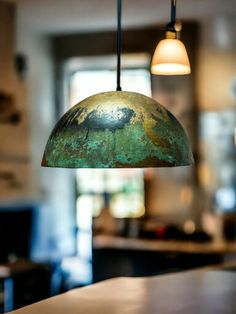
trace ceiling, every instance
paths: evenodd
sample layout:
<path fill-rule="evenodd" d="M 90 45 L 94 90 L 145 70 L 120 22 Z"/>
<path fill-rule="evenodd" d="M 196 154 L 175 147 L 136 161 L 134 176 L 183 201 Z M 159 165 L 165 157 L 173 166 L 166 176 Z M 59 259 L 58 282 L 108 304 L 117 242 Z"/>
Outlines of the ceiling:
<path fill-rule="evenodd" d="M 24 0 L 15 0 L 18 7 L 18 22 L 34 31 L 45 34 L 53 34 L 102 30 L 114 28 L 116 23 L 116 0 Z M 170 0 L 123 0 L 123 27 L 137 27 L 167 22 L 169 15 Z M 179 0 L 177 10 L 178 18 L 183 19 L 205 20 L 214 16 L 231 15 L 236 15 L 236 0 Z"/>

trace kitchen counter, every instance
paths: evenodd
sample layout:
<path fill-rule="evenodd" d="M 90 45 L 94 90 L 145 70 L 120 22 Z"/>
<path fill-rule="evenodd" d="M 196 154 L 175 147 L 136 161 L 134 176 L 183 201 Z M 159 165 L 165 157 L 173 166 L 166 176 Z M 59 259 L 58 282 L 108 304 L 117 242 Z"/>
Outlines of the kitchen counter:
<path fill-rule="evenodd" d="M 202 243 L 190 241 L 184 241 L 162 240 L 156 240 L 133 238 L 126 238 L 104 235 L 94 236 L 93 243 L 93 249 L 119 249 L 136 250 L 151 251 L 180 253 L 209 254 L 232 254 L 236 253 L 236 242 L 216 241 Z"/>
<path fill-rule="evenodd" d="M 73 290 L 63 294 L 34 304 L 12 312 L 12 314 L 112 314 L 153 314 L 157 313 L 164 314 L 176 313 L 187 314 L 235 313 L 236 309 L 236 272 L 221 270 L 222 271 L 210 270 L 206 271 L 200 270 L 168 275 L 142 278 L 118 278 L 109 280 L 83 288 Z"/>

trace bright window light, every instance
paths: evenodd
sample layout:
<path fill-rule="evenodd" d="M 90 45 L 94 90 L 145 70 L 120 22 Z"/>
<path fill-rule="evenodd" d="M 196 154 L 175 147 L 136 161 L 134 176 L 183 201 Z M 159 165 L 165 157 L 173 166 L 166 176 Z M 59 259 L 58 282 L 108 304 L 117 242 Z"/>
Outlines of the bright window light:
<path fill-rule="evenodd" d="M 79 71 L 74 73 L 71 79 L 70 98 L 70 105 L 72 106 L 84 99 L 92 95 L 102 92 L 112 91 L 115 90 L 116 74 L 116 70 L 101 70 L 93 71 Z M 121 84 L 124 91 L 128 91 L 137 92 L 145 95 L 150 97 L 151 93 L 150 74 L 148 70 L 144 69 L 132 69 L 126 70 L 125 68 L 122 72 Z"/>
<path fill-rule="evenodd" d="M 218 206 L 221 210 L 234 210 L 236 207 L 236 192 L 234 188 L 230 187 L 222 187 L 224 188 L 220 188 L 216 193 L 216 202 Z"/>

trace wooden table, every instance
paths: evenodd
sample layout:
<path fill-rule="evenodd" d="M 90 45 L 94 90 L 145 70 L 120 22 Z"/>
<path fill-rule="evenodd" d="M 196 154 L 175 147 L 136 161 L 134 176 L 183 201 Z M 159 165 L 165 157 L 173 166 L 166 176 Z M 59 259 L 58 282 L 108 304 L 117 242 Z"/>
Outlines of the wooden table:
<path fill-rule="evenodd" d="M 200 270 L 162 276 L 142 278 L 120 278 L 112 279 L 84 288 L 76 289 L 56 297 L 51 298 L 10 313 L 15 314 L 158 314 L 168 314 L 172 313 L 185 314 L 229 314 L 236 313 L 236 273 L 229 271 L 207 271 Z"/>

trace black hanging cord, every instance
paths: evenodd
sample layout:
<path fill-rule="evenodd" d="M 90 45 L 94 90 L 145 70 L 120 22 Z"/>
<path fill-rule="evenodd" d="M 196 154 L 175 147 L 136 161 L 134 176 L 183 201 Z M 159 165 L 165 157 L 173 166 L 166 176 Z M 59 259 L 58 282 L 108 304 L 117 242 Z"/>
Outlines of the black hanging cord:
<path fill-rule="evenodd" d="M 175 23 L 176 21 L 176 1 L 178 0 L 172 0 L 171 5 L 171 23 Z"/>
<path fill-rule="evenodd" d="M 117 43 L 116 42 L 117 56 L 117 85 L 116 89 L 117 91 L 121 91 L 120 77 L 121 75 L 121 39 L 122 41 L 121 34 L 121 24 L 122 6 L 122 0 L 117 0 L 117 35 L 116 39 Z"/>
<path fill-rule="evenodd" d="M 171 6 L 170 17 L 170 21 L 167 25 L 166 30 L 168 32 L 174 33 L 176 34 L 175 26 L 176 22 L 176 4 L 177 0 L 171 0 Z"/>

